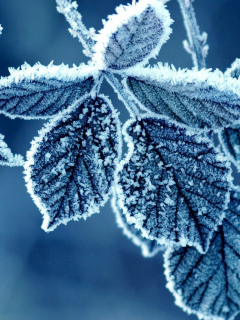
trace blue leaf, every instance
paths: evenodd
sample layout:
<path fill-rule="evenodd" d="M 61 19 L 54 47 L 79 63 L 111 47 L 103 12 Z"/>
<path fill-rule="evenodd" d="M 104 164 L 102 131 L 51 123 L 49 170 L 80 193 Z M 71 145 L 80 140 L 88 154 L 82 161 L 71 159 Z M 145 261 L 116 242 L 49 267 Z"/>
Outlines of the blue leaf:
<path fill-rule="evenodd" d="M 166 66 L 159 65 L 158 67 L 150 68 L 136 68 L 127 72 L 128 77 L 126 81 L 129 91 L 137 101 L 143 109 L 159 114 L 165 115 L 174 120 L 192 127 L 209 130 L 222 128 L 230 125 L 240 119 L 240 84 L 237 80 L 225 75 L 218 70 L 214 72 L 203 69 L 199 71 L 193 70 L 181 70 L 171 69 Z"/>
<path fill-rule="evenodd" d="M 191 247 L 173 249 L 169 248 L 165 255 L 165 259 L 166 275 L 169 282 L 167 286 L 174 295 L 176 299 L 176 304 L 183 308 L 186 312 L 197 314 L 200 319 L 233 319 L 239 313 L 240 307 L 240 209 L 240 188 L 235 188 L 231 191 L 229 207 L 222 224 L 214 234 L 207 252 L 205 255 L 201 255 L 198 251 Z"/>
<path fill-rule="evenodd" d="M 160 1 L 156 0 L 140 0 L 135 4 L 124 6 L 120 6 L 116 8 L 117 14 L 109 16 L 107 21 L 104 26 L 104 27 L 96 37 L 97 42 L 94 48 L 95 53 L 93 60 L 99 68 L 99 69 L 104 70 L 109 68 L 115 71 L 126 69 L 136 65 L 143 65 L 147 63 L 149 59 L 157 55 L 161 47 L 168 39 L 171 32 L 170 26 L 172 22 L 168 11 Z"/>
<path fill-rule="evenodd" d="M 14 166 L 22 166 L 24 165 L 24 161 L 22 156 L 20 155 L 13 155 L 11 151 L 7 145 L 4 141 L 4 136 L 0 134 L 0 165 L 5 165 L 13 167 Z"/>
<path fill-rule="evenodd" d="M 156 255 L 159 251 L 164 251 L 165 247 L 158 244 L 156 240 L 150 240 L 142 236 L 142 232 L 140 230 L 136 229 L 134 225 L 127 222 L 126 215 L 122 213 L 124 212 L 117 206 L 117 201 L 115 192 L 113 193 L 112 204 L 112 208 L 116 216 L 116 219 L 118 227 L 122 229 L 124 235 L 126 235 L 135 245 L 140 247 L 142 252 L 143 257 L 152 257 Z"/>
<path fill-rule="evenodd" d="M 85 96 L 64 112 L 55 117 L 40 133 L 39 137 L 35 138 L 31 148 L 27 155 L 27 161 L 25 165 L 27 187 L 30 194 L 44 216 L 42 228 L 46 231 L 52 231 L 61 223 L 65 224 L 70 220 L 78 220 L 80 217 L 85 219 L 94 213 L 99 212 L 99 207 L 104 205 L 108 199 L 112 183 L 114 179 L 114 172 L 120 156 L 120 144 L 121 146 L 119 123 L 116 112 L 109 101 L 105 96 L 101 95 L 95 98 L 91 98 L 91 96 Z"/>
<path fill-rule="evenodd" d="M 46 67 L 38 63 L 32 67 L 26 64 L 19 69 L 9 69 L 11 76 L 0 79 L 0 112 L 11 118 L 36 119 L 41 119 L 48 118 L 68 108 L 75 101 L 91 91 L 98 80 L 99 74 L 95 68 L 87 66 L 83 66 L 72 68 L 64 65 L 56 66 L 52 64 Z"/>
<path fill-rule="evenodd" d="M 161 244 L 170 244 L 193 245 L 201 252 L 206 252 L 214 230 L 222 221 L 225 209 L 229 199 L 229 190 L 231 179 L 231 170 L 224 157 L 216 151 L 209 140 L 192 131 L 180 127 L 163 119 L 145 117 L 134 121 L 128 121 L 125 127 L 125 138 L 130 150 L 125 160 L 121 162 L 119 170 L 117 190 L 120 201 L 119 205 L 127 216 L 128 223 L 134 223 L 136 227 L 142 231 L 144 236 L 152 240 L 156 240 Z"/>

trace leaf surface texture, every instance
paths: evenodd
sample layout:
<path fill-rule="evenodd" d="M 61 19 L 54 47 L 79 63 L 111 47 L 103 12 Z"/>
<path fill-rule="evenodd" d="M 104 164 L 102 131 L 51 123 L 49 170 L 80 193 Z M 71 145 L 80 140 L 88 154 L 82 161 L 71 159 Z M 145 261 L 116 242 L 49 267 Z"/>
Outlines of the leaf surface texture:
<path fill-rule="evenodd" d="M 8 69 L 11 73 L 10 77 L 1 78 L 0 83 L 0 112 L 12 118 L 37 119 L 48 118 L 66 109 L 85 94 L 90 92 L 98 78 L 98 73 L 95 68 L 85 66 L 70 68 L 64 65 L 56 66 L 52 64 L 46 67 L 38 64 L 32 67 L 26 64 L 19 69 Z"/>
<path fill-rule="evenodd" d="M 105 96 L 101 95 L 94 99 L 89 96 L 85 97 L 81 101 L 77 101 L 74 105 L 51 121 L 40 133 L 39 137 L 35 138 L 31 148 L 27 155 L 28 160 L 25 166 L 27 187 L 30 194 L 44 216 L 42 228 L 46 231 L 51 231 L 57 226 L 62 223 L 66 224 L 70 220 L 78 220 L 80 217 L 85 219 L 94 213 L 99 212 L 99 207 L 105 204 L 108 199 L 112 183 L 114 179 L 114 173 L 120 154 L 119 124 L 116 111 L 112 107 L 110 102 Z"/>
<path fill-rule="evenodd" d="M 240 310 L 240 212 L 240 189 L 236 188 L 231 191 L 230 202 L 225 218 L 222 224 L 214 234 L 207 252 L 205 255 L 201 255 L 198 251 L 191 247 L 171 249 L 168 249 L 165 255 L 165 259 L 166 275 L 169 282 L 167 286 L 173 293 L 176 299 L 177 304 L 190 313 L 195 313 L 202 319 L 233 319 Z"/>
<path fill-rule="evenodd" d="M 139 120 L 126 122 L 125 131 L 125 139 L 129 146 L 129 152 L 119 169 L 117 190 L 119 198 L 119 204 L 126 215 L 128 223 L 134 223 L 136 227 L 142 231 L 143 235 L 162 244 L 180 244 L 184 246 L 187 244 L 195 246 L 199 251 L 203 252 L 207 250 L 213 230 L 220 224 L 223 218 L 223 212 L 229 199 L 229 185 L 231 181 L 229 164 L 223 155 L 218 154 L 208 139 L 202 137 L 194 131 L 189 131 L 163 119 L 146 117 Z"/>

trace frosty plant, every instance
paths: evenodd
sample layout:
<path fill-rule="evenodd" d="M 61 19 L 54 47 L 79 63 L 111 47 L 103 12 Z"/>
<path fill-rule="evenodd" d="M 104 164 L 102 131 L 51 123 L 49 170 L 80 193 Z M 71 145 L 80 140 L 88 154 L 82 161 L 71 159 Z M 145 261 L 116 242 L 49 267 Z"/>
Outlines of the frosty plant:
<path fill-rule="evenodd" d="M 206 32 L 200 35 L 191 0 L 178 0 L 183 15 L 188 37 L 184 42 L 185 49 L 192 55 L 194 66 L 192 70 L 180 70 L 164 65 L 147 66 L 149 59 L 157 56 L 161 47 L 170 37 L 172 19 L 162 0 L 140 0 L 126 6 L 119 6 L 115 15 L 109 16 L 102 29 L 96 36 L 94 29 L 87 30 L 83 24 L 75 2 L 68 0 L 57 0 L 57 10 L 64 14 L 71 26 L 70 32 L 82 42 L 85 54 L 91 59 L 88 64 L 75 67 L 36 64 L 32 67 L 26 64 L 16 70 L 10 69 L 11 76 L 0 79 L 0 112 L 12 118 L 35 119 L 50 119 L 32 143 L 25 165 L 25 177 L 28 191 L 43 215 L 43 230 L 52 232 L 59 224 L 74 220 L 85 219 L 95 213 L 112 197 L 112 206 L 117 218 L 117 222 L 127 236 L 142 249 L 143 255 L 152 256 L 159 251 L 166 249 L 165 258 L 167 285 L 176 298 L 176 303 L 189 313 L 193 313 L 202 319 L 233 319 L 240 309 L 240 188 L 232 184 L 230 161 L 240 169 L 240 63 L 237 59 L 225 73 L 205 69 L 205 59 L 208 49 Z M 99 92 L 104 78 L 111 85 L 129 112 L 130 118 L 124 125 L 122 131 L 118 115 L 108 98 Z M 221 147 L 215 148 L 212 139 L 212 132 L 218 133 Z M 128 153 L 121 159 L 122 135 L 128 147 Z M 13 163 L 13 157 L 5 147 L 3 154 Z M 121 83 L 118 79 L 119 75 L 123 78 Z"/>

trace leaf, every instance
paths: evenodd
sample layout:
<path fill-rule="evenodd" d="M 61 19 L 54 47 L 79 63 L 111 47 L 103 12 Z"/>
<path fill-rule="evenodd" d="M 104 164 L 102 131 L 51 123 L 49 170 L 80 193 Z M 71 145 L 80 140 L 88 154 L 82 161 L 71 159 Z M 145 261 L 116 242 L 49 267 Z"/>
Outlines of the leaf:
<path fill-rule="evenodd" d="M 104 70 L 108 68 L 116 71 L 125 69 L 137 65 L 145 65 L 149 59 L 157 55 L 161 47 L 169 38 L 171 31 L 170 26 L 172 22 L 168 11 L 160 1 L 156 0 L 140 0 L 135 4 L 124 6 L 120 6 L 116 8 L 117 14 L 108 17 L 108 21 L 104 23 L 104 27 L 96 37 L 97 42 L 94 48 L 95 53 L 93 60 L 99 68 L 99 69 Z"/>
<path fill-rule="evenodd" d="M 120 200 L 119 204 L 127 218 L 128 223 L 134 223 L 136 228 L 141 230 L 144 236 L 152 240 L 157 240 L 159 244 L 172 245 L 177 244 L 194 246 L 201 252 L 206 252 L 210 239 L 214 230 L 222 221 L 225 209 L 229 199 L 229 185 L 232 179 L 230 168 L 224 157 L 215 150 L 209 140 L 192 131 L 187 130 L 163 119 L 157 118 L 144 117 L 135 121 L 128 121 L 124 129 L 124 136 L 130 150 L 125 160 L 121 162 L 119 169 L 117 191 Z"/>
<path fill-rule="evenodd" d="M 1 78 L 0 83 L 0 112 L 11 118 L 36 119 L 43 119 L 48 118 L 68 108 L 68 106 L 84 95 L 92 90 L 98 78 L 98 72 L 95 68 L 83 65 L 79 67 L 70 68 L 64 65 L 56 66 L 51 63 L 46 67 L 40 64 L 36 64 L 32 67 L 25 63 L 20 69 L 9 69 L 11 76 Z"/>
<path fill-rule="evenodd" d="M 4 141 L 4 136 L 0 134 L 0 165 L 6 165 L 11 167 L 16 166 L 22 166 L 24 165 L 24 161 L 22 156 L 20 155 L 13 155 L 11 151 L 7 145 Z"/>
<path fill-rule="evenodd" d="M 197 314 L 200 319 L 233 319 L 239 313 L 240 307 L 240 210 L 240 187 L 232 189 L 231 194 L 229 208 L 226 213 L 226 217 L 222 224 L 214 234 L 209 249 L 205 255 L 201 255 L 198 251 L 191 247 L 173 249 L 169 248 L 165 255 L 165 263 L 167 280 L 169 281 L 167 286 L 174 295 L 176 300 L 176 304 L 183 308 L 186 312 Z"/>
<path fill-rule="evenodd" d="M 112 183 L 114 179 L 114 173 L 120 154 L 120 134 L 119 123 L 116 112 L 109 101 L 105 96 L 101 95 L 93 99 L 88 94 L 64 112 L 55 117 L 40 133 L 38 137 L 32 142 L 32 146 L 30 150 L 27 154 L 27 161 L 25 165 L 27 188 L 35 203 L 37 205 L 44 217 L 42 228 L 46 231 L 52 231 L 61 223 L 65 224 L 71 220 L 85 219 L 95 213 L 99 212 L 99 207 L 104 205 L 108 199 Z"/>
<path fill-rule="evenodd" d="M 165 247 L 158 244 L 156 240 L 150 240 L 142 236 L 142 235 L 141 231 L 135 228 L 134 225 L 128 223 L 126 219 L 126 217 L 123 213 L 123 212 L 117 205 L 116 195 L 114 191 L 112 201 L 112 208 L 116 216 L 116 220 L 118 227 L 122 229 L 124 235 L 126 235 L 135 245 L 140 247 L 142 252 L 143 257 L 152 257 L 156 255 L 159 251 L 164 251 Z"/>
<path fill-rule="evenodd" d="M 129 91 L 133 95 L 140 105 L 142 109 L 151 111 L 155 113 L 165 115 L 174 120 L 192 127 L 203 129 L 218 129 L 232 124 L 240 119 L 240 84 L 237 80 L 225 75 L 218 70 L 213 72 L 203 69 L 201 71 L 191 70 L 181 70 L 171 69 L 167 66 L 158 65 L 158 67 L 150 68 L 137 68 L 127 73 L 128 77 L 126 81 Z"/>
<path fill-rule="evenodd" d="M 240 124 L 237 124 L 230 127 L 225 128 L 220 132 L 219 133 L 219 139 L 223 148 L 225 154 L 226 154 L 230 161 L 232 161 L 236 166 L 236 167 L 240 169 Z"/>

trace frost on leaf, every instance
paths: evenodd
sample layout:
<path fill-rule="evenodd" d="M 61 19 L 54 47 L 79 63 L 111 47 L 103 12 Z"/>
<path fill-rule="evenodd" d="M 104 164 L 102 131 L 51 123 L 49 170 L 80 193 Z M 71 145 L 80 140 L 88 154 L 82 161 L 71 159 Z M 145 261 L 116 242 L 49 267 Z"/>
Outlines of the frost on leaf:
<path fill-rule="evenodd" d="M 188 312 L 197 314 L 200 319 L 204 318 L 209 320 L 216 319 L 233 319 L 240 310 L 240 209 L 240 189 L 235 188 L 231 191 L 230 198 L 230 204 L 222 224 L 214 234 L 207 252 L 205 255 L 201 255 L 198 251 L 191 247 L 170 249 L 166 252 L 165 259 L 166 275 L 169 282 L 167 286 L 173 293 L 176 299 L 176 304 Z"/>
<path fill-rule="evenodd" d="M 116 112 L 109 101 L 105 96 L 101 95 L 94 99 L 89 96 L 84 97 L 64 112 L 55 117 L 40 133 L 39 137 L 35 138 L 31 148 L 27 155 L 27 161 L 25 166 L 27 187 L 30 194 L 44 216 L 42 228 L 46 231 L 52 231 L 61 223 L 65 224 L 70 220 L 77 220 L 81 218 L 85 219 L 95 213 L 99 212 L 99 207 L 105 204 L 108 198 L 120 152 L 119 124 Z"/>
<path fill-rule="evenodd" d="M 70 68 L 65 65 L 56 66 L 51 64 L 46 67 L 38 63 L 32 67 L 25 63 L 20 69 L 9 69 L 11 76 L 0 78 L 0 112 L 12 118 L 34 119 L 47 118 L 56 114 L 65 109 L 75 101 L 91 91 L 98 77 L 98 72 L 94 67 L 84 66 Z"/>
<path fill-rule="evenodd" d="M 24 161 L 22 156 L 20 155 L 13 155 L 11 151 L 8 147 L 6 143 L 4 141 L 4 136 L 0 134 L 0 165 L 5 165 L 13 167 L 14 166 L 22 166 L 24 165 Z"/>
<path fill-rule="evenodd" d="M 201 252 L 206 252 L 213 232 L 222 221 L 229 195 L 229 185 L 231 180 L 229 164 L 213 147 L 209 140 L 167 121 L 163 119 L 145 117 L 136 121 L 128 121 L 125 127 L 125 138 L 128 143 L 130 150 L 126 160 L 122 161 L 119 169 L 117 190 L 119 198 L 119 204 L 127 218 L 128 223 L 134 223 L 137 229 L 141 230 L 144 236 L 152 240 L 156 240 L 161 244 L 171 245 L 176 244 L 195 246 Z"/>
<path fill-rule="evenodd" d="M 116 216 L 116 219 L 118 227 L 122 229 L 124 234 L 125 235 L 137 246 L 141 247 L 142 255 L 145 257 L 152 257 L 156 255 L 159 251 L 164 251 L 165 247 L 158 244 L 156 240 L 150 240 L 142 236 L 142 234 L 140 230 L 136 229 L 134 225 L 128 223 L 126 217 L 123 213 L 123 212 L 117 205 L 116 195 L 114 192 L 112 200 L 112 208 Z"/>
<path fill-rule="evenodd" d="M 220 132 L 219 133 L 219 139 L 225 153 L 234 164 L 240 169 L 240 124 L 237 124 L 230 127 L 225 128 Z"/>
<path fill-rule="evenodd" d="M 120 70 L 132 67 L 137 64 L 145 65 L 149 59 L 157 55 L 161 47 L 168 39 L 171 32 L 170 24 L 172 23 L 168 10 L 165 7 L 159 0 L 140 0 L 135 4 L 124 6 L 120 6 L 116 8 L 117 14 L 109 16 L 107 21 L 104 26 L 104 27 L 96 37 L 97 43 L 94 48 L 95 54 L 93 59 L 100 69 L 104 70 L 108 68 L 115 70 Z"/>
<path fill-rule="evenodd" d="M 193 127 L 210 129 L 218 129 L 232 124 L 240 119 L 240 84 L 237 80 L 225 75 L 218 70 L 213 72 L 203 69 L 199 71 L 193 70 L 180 70 L 172 69 L 167 66 L 158 65 L 158 67 L 150 68 L 136 68 L 128 72 L 127 85 L 130 91 L 138 101 L 143 109 L 148 109 L 155 113 L 165 115 L 176 121 Z"/>

